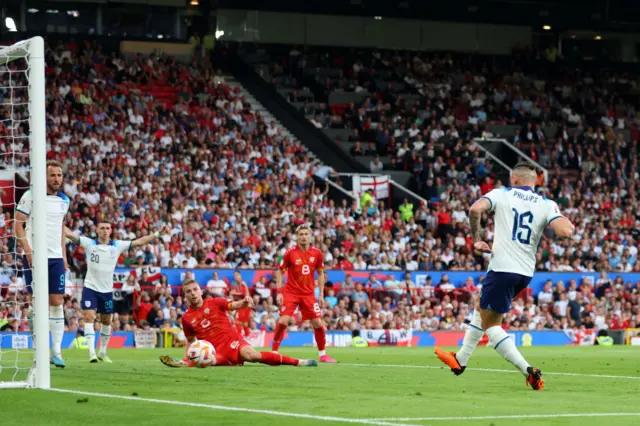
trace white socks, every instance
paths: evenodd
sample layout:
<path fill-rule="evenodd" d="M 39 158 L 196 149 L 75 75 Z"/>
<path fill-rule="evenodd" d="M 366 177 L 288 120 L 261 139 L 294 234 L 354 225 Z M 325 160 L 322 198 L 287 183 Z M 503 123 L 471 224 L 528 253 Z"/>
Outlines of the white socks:
<path fill-rule="evenodd" d="M 106 325 L 102 324 L 101 326 L 100 333 L 100 353 L 106 355 L 107 347 L 110 339 L 111 329 L 111 325 Z"/>
<path fill-rule="evenodd" d="M 321 350 L 323 351 L 319 351 L 319 356 L 323 356 L 326 355 L 326 350 Z"/>
<path fill-rule="evenodd" d="M 61 346 L 63 338 L 64 332 L 64 313 L 63 306 L 61 305 L 59 306 L 49 306 L 49 326 L 51 334 L 52 340 L 52 352 L 54 356 L 61 356 Z"/>
<path fill-rule="evenodd" d="M 528 377 L 527 368 L 530 366 L 517 349 L 513 339 L 503 330 L 501 326 L 494 326 L 489 328 L 485 331 L 490 341 L 494 345 L 494 349 L 506 360 L 513 364 L 517 368 L 518 368 L 525 377 Z"/>
<path fill-rule="evenodd" d="M 92 323 L 85 323 L 84 330 L 84 335 L 87 340 L 87 345 L 89 349 L 89 352 L 90 356 L 95 355 L 95 335 L 94 324 Z"/>
<path fill-rule="evenodd" d="M 484 334 L 482 327 L 481 315 L 478 309 L 475 309 L 471 323 L 467 327 L 464 337 L 462 346 L 456 354 L 456 358 L 461 366 L 466 366 L 468 360 L 482 338 Z"/>

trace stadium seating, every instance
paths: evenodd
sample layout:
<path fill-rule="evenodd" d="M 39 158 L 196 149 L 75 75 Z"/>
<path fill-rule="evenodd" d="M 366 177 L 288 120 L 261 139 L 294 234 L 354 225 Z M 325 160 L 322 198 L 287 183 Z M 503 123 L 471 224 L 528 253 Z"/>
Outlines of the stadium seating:
<path fill-rule="evenodd" d="M 384 168 L 413 176 L 430 203 L 406 209 L 402 216 L 381 204 L 365 213 L 350 205 L 337 205 L 311 177 L 319 166 L 299 142 L 285 136 L 275 123 L 266 122 L 210 63 L 178 64 L 169 57 L 126 59 L 102 53 L 99 47 L 88 42 L 82 45 L 59 45 L 48 51 L 47 114 L 50 157 L 63 161 L 66 167 L 65 193 L 72 199 L 68 227 L 94 238 L 96 221 L 107 220 L 116 226 L 115 239 L 134 239 L 167 223 L 173 234 L 145 248 L 123 255 L 122 265 L 197 268 L 273 269 L 297 223 L 312 222 L 317 246 L 327 253 L 326 269 L 395 270 L 484 270 L 487 259 L 472 254 L 466 215 L 472 201 L 500 184 L 494 166 L 468 145 L 469 138 L 487 132 L 511 137 L 547 166 L 576 169 L 573 175 L 555 177 L 549 184 L 549 196 L 558 200 L 580 231 L 575 241 L 558 242 L 545 238 L 541 244 L 539 271 L 640 271 L 637 255 L 636 187 L 637 161 L 623 160 L 637 155 L 637 134 L 629 129 L 635 121 L 624 120 L 625 132 L 612 138 L 606 131 L 564 132 L 559 125 L 563 113 L 548 116 L 541 139 L 535 127 L 530 138 L 527 123 L 548 112 L 546 101 L 532 102 L 529 114 L 515 115 L 510 110 L 486 111 L 488 129 L 479 120 L 483 108 L 470 106 L 475 100 L 505 95 L 517 111 L 527 111 L 526 99 L 514 91 L 514 86 L 537 87 L 537 80 L 497 67 L 481 79 L 482 61 L 385 53 L 333 56 L 289 51 L 277 58 L 253 53 L 257 72 L 280 88 L 280 92 L 357 157 L 357 141 L 367 166 L 379 155 Z M 395 281 L 355 287 L 335 282 L 327 292 L 325 318 L 330 329 L 377 328 L 462 329 L 482 283 L 403 283 Z M 631 321 L 640 304 L 639 287 L 611 288 L 601 295 L 581 292 L 583 311 L 577 319 L 565 309 L 579 294 L 556 283 L 552 303 L 538 304 L 538 295 L 524 295 L 508 318 L 513 329 L 560 328 L 577 327 L 585 312 L 592 312 L 596 323 L 603 308 L 608 327 Z M 133 277 L 127 299 L 131 309 L 117 318 L 118 329 L 129 330 L 147 322 L 156 328 L 175 327 L 186 306 L 174 290 L 180 282 L 153 282 Z M 12 272 L 21 261 L 12 257 L 11 222 L 0 228 L 3 259 L 2 297 L 20 297 L 19 279 Z M 256 290 L 256 326 L 273 329 L 278 313 L 267 281 L 263 291 Z M 77 302 L 71 297 L 65 306 L 70 330 L 80 327 Z M 74 275 L 81 277 L 85 266 L 81 249 L 76 247 L 69 257 Z M 382 117 L 399 125 L 386 130 L 371 125 Z M 633 112 L 627 104 L 612 113 L 621 121 Z M 567 115 L 584 115 L 590 126 L 593 118 L 587 109 Z M 298 321 L 297 329 L 309 327 Z"/>

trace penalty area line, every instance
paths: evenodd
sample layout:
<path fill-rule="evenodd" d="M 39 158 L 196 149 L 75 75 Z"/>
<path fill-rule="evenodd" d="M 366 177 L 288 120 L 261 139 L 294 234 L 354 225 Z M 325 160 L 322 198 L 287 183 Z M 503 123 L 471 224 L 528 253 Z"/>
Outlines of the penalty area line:
<path fill-rule="evenodd" d="M 202 403 L 194 403 L 188 402 L 131 396 L 118 395 L 57 388 L 50 388 L 48 391 L 86 396 L 151 403 L 180 406 L 188 407 L 201 408 L 213 410 L 249 413 L 256 414 L 270 415 L 278 417 L 287 417 L 332 422 L 385 426 L 416 426 L 411 424 L 405 424 L 372 419 L 359 419 L 317 415 L 258 409 L 225 406 Z"/>
<path fill-rule="evenodd" d="M 513 415 L 479 416 L 441 417 L 426 417 L 404 418 L 392 418 L 368 419 L 369 420 L 398 421 L 453 421 L 486 420 L 515 419 L 533 419 L 556 418 L 571 418 L 594 417 L 623 417 L 640 416 L 640 413 L 570 413 L 568 414 L 535 414 Z"/>
<path fill-rule="evenodd" d="M 430 369 L 447 369 L 446 366 L 413 365 L 397 364 L 370 364 L 348 363 L 337 363 L 336 366 L 373 367 L 399 368 Z M 561 372 L 551 372 L 543 371 L 543 375 L 566 376 L 600 378 L 634 380 L 640 380 L 640 376 L 603 375 L 599 374 L 590 374 Z M 467 368 L 466 371 L 478 371 L 500 373 L 507 373 L 511 374 L 516 373 L 521 374 L 519 371 L 515 370 L 479 368 Z"/>

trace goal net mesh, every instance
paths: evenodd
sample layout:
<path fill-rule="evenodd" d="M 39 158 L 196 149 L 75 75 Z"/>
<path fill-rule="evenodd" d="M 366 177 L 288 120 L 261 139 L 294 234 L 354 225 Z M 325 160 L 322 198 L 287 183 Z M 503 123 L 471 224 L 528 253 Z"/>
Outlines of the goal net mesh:
<path fill-rule="evenodd" d="M 15 208 L 23 193 L 30 189 L 30 86 L 32 77 L 28 40 L 9 46 L 0 46 L 0 195 L 2 202 L 2 214 L 0 218 L 0 387 L 26 386 L 30 371 L 34 364 L 34 356 L 29 317 L 31 307 L 24 275 L 29 272 L 29 265 L 23 262 L 22 250 L 16 234 L 16 224 Z"/>

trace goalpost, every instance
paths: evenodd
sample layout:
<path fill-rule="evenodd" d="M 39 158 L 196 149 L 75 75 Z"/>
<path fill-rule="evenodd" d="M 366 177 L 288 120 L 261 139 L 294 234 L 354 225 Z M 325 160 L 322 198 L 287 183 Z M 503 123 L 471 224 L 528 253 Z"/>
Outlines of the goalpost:
<path fill-rule="evenodd" d="M 48 264 L 46 234 L 46 149 L 45 74 L 45 48 L 43 37 L 35 37 L 9 46 L 0 46 L 0 183 L 3 213 L 9 213 L 11 219 L 0 230 L 0 249 L 6 244 L 7 249 L 0 264 L 1 279 L 0 284 L 0 388 L 50 388 L 48 309 Z M 31 218 L 33 238 L 32 285 L 33 330 L 28 331 L 26 316 L 29 305 L 23 283 L 24 270 L 28 265 L 22 266 L 22 250 L 15 233 L 15 207 L 25 190 L 31 190 L 33 202 Z M 22 173 L 29 173 L 24 176 L 31 184 L 21 185 Z"/>

